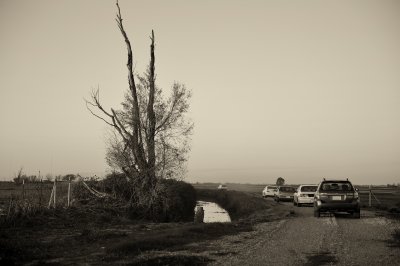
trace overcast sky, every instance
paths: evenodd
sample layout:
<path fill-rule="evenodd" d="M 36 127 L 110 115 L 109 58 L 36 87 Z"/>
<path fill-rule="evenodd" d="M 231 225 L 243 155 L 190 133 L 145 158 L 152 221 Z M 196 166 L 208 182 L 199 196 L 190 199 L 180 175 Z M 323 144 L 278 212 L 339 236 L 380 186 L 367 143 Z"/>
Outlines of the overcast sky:
<path fill-rule="evenodd" d="M 236 1 L 232 0 L 216 1 L 120 1 L 125 28 L 132 42 L 137 73 L 143 72 L 149 61 L 150 32 L 154 28 L 156 41 L 156 70 L 159 84 L 167 93 L 174 81 L 182 82 L 193 92 L 190 114 L 195 124 L 186 181 L 205 182 L 273 183 L 281 175 L 290 183 L 315 183 L 323 178 L 348 178 L 359 184 L 382 184 L 400 182 L 400 1 L 368 0 L 302 1 Z M 83 99 L 88 98 L 92 88 L 100 88 L 101 99 L 106 108 L 118 108 L 127 87 L 126 48 L 115 21 L 116 7 L 113 0 L 38 0 L 34 1 L 0 0 L 0 180 L 12 179 L 21 166 L 27 174 L 61 174 L 102 175 L 108 168 L 105 161 L 106 125 L 87 112 Z"/>

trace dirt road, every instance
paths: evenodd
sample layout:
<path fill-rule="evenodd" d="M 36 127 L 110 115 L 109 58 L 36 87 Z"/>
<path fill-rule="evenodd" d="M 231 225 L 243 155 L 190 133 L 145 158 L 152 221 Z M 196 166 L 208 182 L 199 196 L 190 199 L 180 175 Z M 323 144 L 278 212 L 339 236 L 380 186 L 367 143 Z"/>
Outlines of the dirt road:
<path fill-rule="evenodd" d="M 400 265 L 400 247 L 391 247 L 389 242 L 392 238 L 392 234 L 396 229 L 400 229 L 400 221 L 377 216 L 374 212 L 361 211 L 362 219 L 353 219 L 346 214 L 328 215 L 317 218 L 313 217 L 313 207 L 295 207 L 288 203 L 282 203 L 282 208 L 296 211 L 293 216 L 280 221 L 258 224 L 255 231 L 232 236 L 210 243 L 210 247 L 220 251 L 212 257 L 214 265 Z"/>

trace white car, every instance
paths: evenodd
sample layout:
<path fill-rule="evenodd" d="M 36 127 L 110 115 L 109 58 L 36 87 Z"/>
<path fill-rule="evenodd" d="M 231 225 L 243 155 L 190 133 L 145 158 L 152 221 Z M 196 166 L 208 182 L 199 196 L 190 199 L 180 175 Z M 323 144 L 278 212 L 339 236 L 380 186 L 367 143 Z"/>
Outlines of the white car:
<path fill-rule="evenodd" d="M 227 190 L 228 189 L 226 185 L 221 184 L 216 188 L 219 190 Z"/>
<path fill-rule="evenodd" d="M 314 196 L 316 191 L 318 187 L 318 185 L 300 185 L 294 194 L 294 202 L 293 200 L 294 205 L 299 207 L 303 204 L 313 204 L 314 200 Z"/>
<path fill-rule="evenodd" d="M 277 186 L 266 186 L 262 192 L 262 196 L 265 197 L 274 197 L 276 192 L 277 192 Z"/>

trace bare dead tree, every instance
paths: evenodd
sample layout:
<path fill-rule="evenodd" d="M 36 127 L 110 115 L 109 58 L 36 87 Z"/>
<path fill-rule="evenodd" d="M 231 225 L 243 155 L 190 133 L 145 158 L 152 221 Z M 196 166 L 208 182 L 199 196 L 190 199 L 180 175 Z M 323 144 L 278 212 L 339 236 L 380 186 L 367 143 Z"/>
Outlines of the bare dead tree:
<path fill-rule="evenodd" d="M 158 177 L 167 177 L 176 173 L 178 168 L 183 168 L 183 164 L 186 160 L 186 155 L 188 151 L 188 141 L 194 125 L 185 117 L 189 106 L 188 101 L 192 95 L 184 86 L 178 83 L 174 83 L 171 96 L 168 100 L 164 100 L 161 89 L 156 86 L 155 69 L 155 42 L 154 31 L 151 32 L 150 57 L 150 63 L 146 73 L 142 76 L 137 75 L 138 82 L 136 82 L 133 70 L 133 56 L 131 44 L 123 25 L 120 7 L 117 0 L 117 14 L 116 21 L 127 47 L 127 62 L 129 89 L 122 104 L 122 110 L 116 110 L 112 108 L 108 111 L 101 105 L 99 89 L 92 91 L 90 100 L 86 100 L 86 105 L 91 114 L 100 119 L 113 128 L 114 132 L 108 143 L 106 159 L 109 165 L 122 171 L 129 177 L 143 187 L 151 188 Z"/>

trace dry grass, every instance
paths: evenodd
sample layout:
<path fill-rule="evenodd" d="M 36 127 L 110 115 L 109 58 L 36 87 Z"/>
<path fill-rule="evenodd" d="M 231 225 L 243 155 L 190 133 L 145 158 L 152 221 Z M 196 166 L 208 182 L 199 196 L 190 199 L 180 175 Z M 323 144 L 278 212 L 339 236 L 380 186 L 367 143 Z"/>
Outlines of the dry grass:
<path fill-rule="evenodd" d="M 197 189 L 197 194 L 198 200 L 210 201 L 216 203 L 226 210 L 227 210 L 232 220 L 237 220 L 245 218 L 252 214 L 262 212 L 271 208 L 271 202 L 267 201 L 260 196 L 247 192 L 234 191 L 228 190 L 228 191 L 212 189 Z"/>

